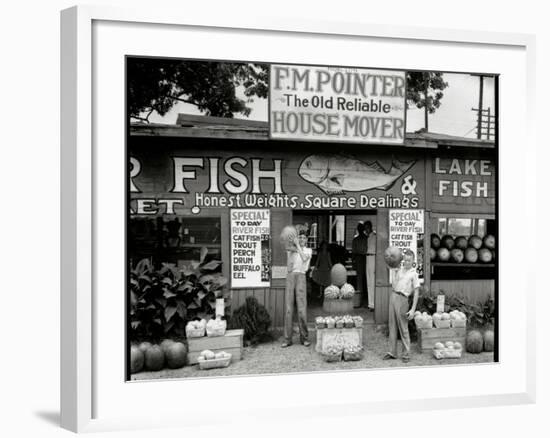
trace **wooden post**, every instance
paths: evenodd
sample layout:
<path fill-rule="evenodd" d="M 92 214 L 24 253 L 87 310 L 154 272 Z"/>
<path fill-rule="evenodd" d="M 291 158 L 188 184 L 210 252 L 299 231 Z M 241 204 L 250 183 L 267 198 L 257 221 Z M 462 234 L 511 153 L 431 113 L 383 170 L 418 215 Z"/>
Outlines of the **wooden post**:
<path fill-rule="evenodd" d="M 481 75 L 479 76 L 480 82 L 479 94 L 478 115 L 478 119 L 477 138 L 481 140 L 482 133 L 481 128 L 482 130 L 482 119 L 483 97 L 483 93 L 484 77 L 485 76 Z"/>

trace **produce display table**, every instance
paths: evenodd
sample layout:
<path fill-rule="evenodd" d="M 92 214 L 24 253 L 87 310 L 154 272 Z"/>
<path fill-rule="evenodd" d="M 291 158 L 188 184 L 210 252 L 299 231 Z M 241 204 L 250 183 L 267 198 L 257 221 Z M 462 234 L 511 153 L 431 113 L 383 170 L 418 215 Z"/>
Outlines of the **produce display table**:
<path fill-rule="evenodd" d="M 342 336 L 352 344 L 363 345 L 363 327 L 355 327 L 353 328 L 330 328 L 316 329 L 316 339 L 315 352 L 322 353 L 324 343 L 332 341 L 335 337 Z"/>
<path fill-rule="evenodd" d="M 462 328 L 440 328 L 418 329 L 418 344 L 421 352 L 427 352 L 432 350 L 437 342 L 444 343 L 448 341 L 459 342 L 465 347 L 466 333 L 466 327 Z"/>
<path fill-rule="evenodd" d="M 323 304 L 323 312 L 330 314 L 347 314 L 353 311 L 353 299 L 329 299 L 325 298 Z"/>
<path fill-rule="evenodd" d="M 223 351 L 232 354 L 231 362 L 234 362 L 242 358 L 244 329 L 236 329 L 234 330 L 227 330 L 224 336 L 209 337 L 207 336 L 195 338 L 188 338 L 188 353 L 187 358 L 190 365 L 198 363 L 198 357 L 203 350 L 210 350 L 215 353 Z"/>

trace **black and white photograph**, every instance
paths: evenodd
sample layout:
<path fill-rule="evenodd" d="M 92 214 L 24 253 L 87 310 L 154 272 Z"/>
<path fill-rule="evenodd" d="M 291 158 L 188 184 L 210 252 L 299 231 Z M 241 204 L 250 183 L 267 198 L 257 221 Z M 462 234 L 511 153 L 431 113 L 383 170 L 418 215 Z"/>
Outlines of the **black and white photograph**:
<path fill-rule="evenodd" d="M 498 72 L 437 72 L 337 66 L 140 57 L 126 57 L 127 153 L 127 379 L 140 380 L 297 373 L 396 367 L 463 365 L 498 362 L 498 98 Z"/>

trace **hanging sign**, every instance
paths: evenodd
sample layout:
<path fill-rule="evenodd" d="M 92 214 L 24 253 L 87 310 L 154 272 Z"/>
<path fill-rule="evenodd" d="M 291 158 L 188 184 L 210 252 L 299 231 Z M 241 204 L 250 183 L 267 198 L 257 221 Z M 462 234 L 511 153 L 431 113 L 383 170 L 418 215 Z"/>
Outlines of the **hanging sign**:
<path fill-rule="evenodd" d="M 406 75 L 405 71 L 378 70 L 342 67 L 280 65 L 272 64 L 270 71 L 270 111 L 269 115 L 270 137 L 276 139 L 283 139 L 390 144 L 403 144 L 405 139 Z"/>
<path fill-rule="evenodd" d="M 423 248 L 421 244 L 424 234 L 424 210 L 418 209 L 391 209 L 389 212 L 389 246 L 393 246 L 399 248 L 403 251 L 409 249 L 415 254 L 414 262 L 420 279 L 423 277 Z"/>
<path fill-rule="evenodd" d="M 252 288 L 269 287 L 271 278 L 271 244 L 270 209 L 231 209 L 230 213 L 231 259 L 231 288 Z"/>

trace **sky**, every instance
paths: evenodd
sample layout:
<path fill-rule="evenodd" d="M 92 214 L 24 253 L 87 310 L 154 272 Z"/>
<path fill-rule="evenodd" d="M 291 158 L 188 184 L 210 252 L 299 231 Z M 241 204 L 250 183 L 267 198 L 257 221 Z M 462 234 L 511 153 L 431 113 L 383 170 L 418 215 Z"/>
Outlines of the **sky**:
<path fill-rule="evenodd" d="M 476 138 L 476 126 L 477 112 L 471 109 L 478 107 L 480 78 L 469 74 L 444 73 L 443 77 L 449 86 L 443 91 L 444 95 L 439 109 L 433 114 L 429 115 L 429 132 L 472 138 Z M 183 103 L 176 104 L 163 118 L 154 112 L 149 119 L 151 123 L 158 123 L 175 124 L 179 113 L 194 114 L 201 114 L 195 106 Z M 240 114 L 234 116 L 236 118 L 264 121 L 268 121 L 268 106 L 267 99 L 255 98 L 253 102 L 249 105 L 252 110 L 248 118 Z M 414 107 L 407 110 L 407 132 L 414 132 L 424 127 L 424 110 Z M 484 94 L 483 105 L 484 109 L 490 108 L 493 115 L 495 106 L 494 78 L 484 78 Z M 237 95 L 244 99 L 243 89 L 238 87 Z"/>

